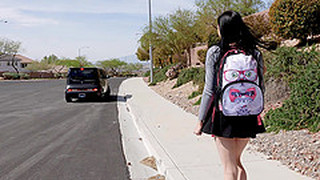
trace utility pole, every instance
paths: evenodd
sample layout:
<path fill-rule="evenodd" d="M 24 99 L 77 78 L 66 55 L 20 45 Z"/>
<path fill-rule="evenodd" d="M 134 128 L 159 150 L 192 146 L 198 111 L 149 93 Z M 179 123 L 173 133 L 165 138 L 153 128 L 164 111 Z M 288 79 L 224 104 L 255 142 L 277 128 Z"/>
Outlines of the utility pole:
<path fill-rule="evenodd" d="M 151 0 L 149 0 L 149 35 L 150 33 L 149 39 L 150 37 L 149 42 L 149 50 L 150 66 L 150 83 L 154 82 L 153 81 L 153 63 L 152 48 L 152 22 L 151 7 Z"/>
<path fill-rule="evenodd" d="M 88 48 L 90 48 L 88 46 L 84 46 L 79 48 L 78 49 L 78 60 L 80 61 L 80 65 L 82 68 L 83 64 L 83 61 L 85 58 L 82 59 L 81 56 L 81 49 Z"/>

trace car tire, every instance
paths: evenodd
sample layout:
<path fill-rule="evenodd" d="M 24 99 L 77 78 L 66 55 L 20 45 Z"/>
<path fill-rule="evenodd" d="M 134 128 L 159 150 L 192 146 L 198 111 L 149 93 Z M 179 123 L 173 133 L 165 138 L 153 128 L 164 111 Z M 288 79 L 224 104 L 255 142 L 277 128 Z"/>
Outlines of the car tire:
<path fill-rule="evenodd" d="M 108 100 L 108 99 L 110 95 L 110 88 L 108 85 L 107 89 L 108 88 L 106 92 L 104 93 L 103 94 L 103 100 Z"/>
<path fill-rule="evenodd" d="M 105 92 L 106 97 L 110 96 L 110 86 L 106 87 L 108 88 L 106 94 Z"/>
<path fill-rule="evenodd" d="M 71 97 L 70 97 L 66 95 L 65 98 L 66 102 L 72 102 L 72 101 Z"/>

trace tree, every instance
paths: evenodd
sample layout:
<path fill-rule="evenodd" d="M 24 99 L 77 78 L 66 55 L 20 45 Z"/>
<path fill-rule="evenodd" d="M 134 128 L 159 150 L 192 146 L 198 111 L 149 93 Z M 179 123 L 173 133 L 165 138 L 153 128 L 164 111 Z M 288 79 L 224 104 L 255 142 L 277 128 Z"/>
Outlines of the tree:
<path fill-rule="evenodd" d="M 80 62 L 77 60 L 65 58 L 63 59 L 57 60 L 55 64 L 58 65 L 60 65 L 68 67 L 81 67 Z"/>
<path fill-rule="evenodd" d="M 149 55 L 148 51 L 140 47 L 137 49 L 136 55 L 137 57 L 140 61 L 145 61 L 149 60 Z"/>
<path fill-rule="evenodd" d="M 180 44 L 182 50 L 186 50 L 188 54 L 188 65 L 191 66 L 191 51 L 192 47 L 195 43 L 200 41 L 200 38 L 197 36 L 196 31 L 196 21 L 194 13 L 192 11 L 186 10 L 178 9 L 174 14 L 170 15 L 170 20 L 173 31 L 176 32 L 176 39 L 178 44 Z M 179 52 L 181 53 L 182 52 L 183 54 L 183 51 Z"/>
<path fill-rule="evenodd" d="M 148 29 L 148 27 L 145 27 L 143 31 L 143 33 L 138 42 L 140 43 L 140 45 L 137 50 L 136 54 L 138 59 L 141 61 L 145 61 L 149 60 L 149 46 L 150 40 L 151 36 L 150 38 L 150 33 Z"/>
<path fill-rule="evenodd" d="M 16 66 L 17 59 L 15 57 L 18 52 L 20 52 L 21 48 L 21 42 L 17 41 L 15 41 L 7 39 L 0 39 L 0 57 L 9 56 L 7 57 L 11 58 L 11 65 L 15 70 L 18 74 L 19 73 L 19 69 Z"/>
<path fill-rule="evenodd" d="M 42 57 L 44 58 L 40 61 L 47 64 L 55 64 L 59 59 L 56 55 L 52 54 L 53 55 Z"/>
<path fill-rule="evenodd" d="M 124 66 L 125 71 L 126 70 L 132 72 L 133 71 L 137 71 L 143 68 L 143 65 L 139 63 L 130 63 Z"/>
<path fill-rule="evenodd" d="M 31 70 L 29 71 L 33 72 L 41 70 L 47 70 L 51 68 L 53 66 L 46 63 L 42 62 L 35 61 L 33 62 L 26 67 L 26 69 Z"/>
<path fill-rule="evenodd" d="M 153 54 L 154 64 L 157 66 L 163 67 L 164 65 L 173 63 L 173 57 L 178 55 L 178 61 L 183 61 L 183 55 L 187 49 L 189 60 L 189 64 L 191 64 L 190 49 L 193 44 L 199 40 L 199 39 L 195 32 L 195 23 L 194 14 L 190 11 L 181 9 L 172 14 L 168 16 L 160 16 L 154 19 L 153 30 L 151 34 L 145 26 L 144 32 L 139 41 L 140 45 L 136 53 L 139 59 L 145 59 L 149 48 L 148 46 L 151 38 L 153 47 Z"/>
<path fill-rule="evenodd" d="M 91 67 L 94 65 L 90 62 L 89 62 L 85 56 L 78 56 L 77 58 L 76 56 L 76 61 L 78 61 L 80 65 L 80 67 Z"/>
<path fill-rule="evenodd" d="M 221 13 L 229 9 L 237 11 L 242 15 L 248 15 L 257 12 L 264 4 L 262 0 L 197 0 L 196 5 L 198 9 L 195 14 L 193 11 L 178 9 L 175 12 L 165 16 L 159 16 L 155 18 L 153 26 L 153 31 L 151 34 L 147 26 L 143 29 L 143 34 L 139 40 L 140 45 L 136 53 L 137 57 L 141 60 L 149 60 L 149 44 L 151 39 L 152 46 L 154 65 L 158 67 L 162 67 L 167 64 L 171 64 L 175 61 L 185 63 L 187 58 L 187 65 L 191 65 L 191 49 L 195 43 L 203 43 L 204 42 L 212 44 L 217 42 L 219 38 L 216 32 L 217 25 L 216 20 Z M 185 54 L 189 55 L 186 58 Z"/>
<path fill-rule="evenodd" d="M 257 12 L 265 6 L 264 2 L 260 0 L 207 0 L 203 1 L 203 0 L 196 1 L 196 5 L 198 9 L 196 12 L 196 21 L 197 33 L 200 38 L 202 42 L 206 42 L 211 41 L 210 44 L 214 43 L 218 41 L 217 30 L 217 19 L 220 14 L 227 10 L 233 10 L 239 12 L 242 16 L 246 16 Z"/>
<path fill-rule="evenodd" d="M 233 10 L 237 11 L 238 12 L 243 16 L 247 16 L 251 14 L 255 13 L 264 8 L 267 5 L 261 0 L 234 0 L 233 3 Z"/>
<path fill-rule="evenodd" d="M 310 35 L 315 35 L 320 33 L 320 0 L 276 0 L 272 5 L 269 12 L 270 18 L 270 22 L 273 32 L 278 36 L 288 39 L 296 38 L 301 40 L 301 45 L 305 45 L 307 42 L 307 37 Z"/>
<path fill-rule="evenodd" d="M 173 56 L 173 54 L 179 53 L 181 49 L 177 43 L 176 42 L 177 36 L 176 38 L 176 33 L 172 30 L 170 21 L 168 17 L 162 16 L 160 16 L 155 19 L 154 24 L 154 31 L 151 35 L 153 47 L 153 52 L 155 63 L 158 66 L 162 67 L 166 64 L 168 63 L 172 63 L 172 59 L 169 58 Z M 168 58 L 170 62 L 167 62 Z"/>
<path fill-rule="evenodd" d="M 136 54 L 140 61 L 141 60 L 149 60 L 149 47 L 150 39 L 152 43 L 153 63 L 156 67 L 161 67 L 165 64 L 167 59 L 174 54 L 174 49 L 178 49 L 177 48 L 174 43 L 175 39 L 174 34 L 170 28 L 169 21 L 168 17 L 160 16 L 154 20 L 153 28 L 153 32 L 151 34 L 149 31 L 148 27 L 146 26 L 143 31 L 143 34 L 139 40 L 140 46 L 138 49 Z"/>
<path fill-rule="evenodd" d="M 107 71 L 111 71 L 112 74 L 117 75 L 122 67 L 126 65 L 127 65 L 127 63 L 115 58 L 116 59 L 111 59 L 102 61 L 98 61 L 97 64 L 97 66 L 104 68 Z"/>
<path fill-rule="evenodd" d="M 139 63 L 130 63 L 123 66 L 123 72 L 124 70 L 123 74 L 127 76 L 130 75 L 137 75 L 139 73 L 139 69 L 140 71 L 143 67 L 143 65 Z"/>

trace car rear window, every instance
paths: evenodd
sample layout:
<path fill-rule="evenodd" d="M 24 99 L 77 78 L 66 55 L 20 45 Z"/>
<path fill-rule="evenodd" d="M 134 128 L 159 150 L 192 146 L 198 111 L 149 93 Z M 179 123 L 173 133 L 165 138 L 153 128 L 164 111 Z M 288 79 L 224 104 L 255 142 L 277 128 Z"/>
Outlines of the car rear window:
<path fill-rule="evenodd" d="M 87 79 L 96 79 L 97 75 L 97 73 L 96 69 L 82 69 L 84 70 L 78 69 L 71 69 L 70 74 L 69 72 L 69 77 L 71 77 L 73 79 L 82 79 L 80 80 Z"/>

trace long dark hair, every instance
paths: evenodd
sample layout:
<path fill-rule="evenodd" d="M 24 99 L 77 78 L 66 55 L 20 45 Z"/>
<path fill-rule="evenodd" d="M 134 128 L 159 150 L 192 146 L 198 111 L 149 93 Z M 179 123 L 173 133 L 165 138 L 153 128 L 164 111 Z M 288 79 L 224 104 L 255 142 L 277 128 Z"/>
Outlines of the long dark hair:
<path fill-rule="evenodd" d="M 259 39 L 254 36 L 250 29 L 243 21 L 240 14 L 238 12 L 232 11 L 226 11 L 220 15 L 217 20 L 217 24 L 218 23 L 221 36 L 221 40 L 219 44 L 220 48 L 222 49 L 222 53 L 228 51 L 226 50 L 230 49 L 229 44 L 232 43 L 236 43 L 236 45 L 242 48 L 247 52 L 252 53 L 254 49 L 257 49 L 257 46 L 261 47 L 265 49 L 269 50 L 273 49 L 272 45 Z"/>

